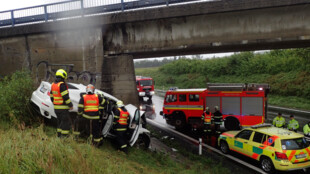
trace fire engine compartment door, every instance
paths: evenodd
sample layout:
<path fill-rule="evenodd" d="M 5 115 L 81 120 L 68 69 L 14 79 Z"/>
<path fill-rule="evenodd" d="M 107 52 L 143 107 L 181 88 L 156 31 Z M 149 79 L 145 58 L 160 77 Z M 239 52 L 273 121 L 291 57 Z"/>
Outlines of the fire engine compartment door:
<path fill-rule="evenodd" d="M 208 97 L 207 95 L 206 100 L 206 106 L 209 107 L 210 111 L 213 113 L 215 112 L 214 108 L 215 106 L 219 106 L 220 108 L 220 97 Z"/>
<path fill-rule="evenodd" d="M 242 97 L 242 113 L 243 117 L 242 122 L 243 120 L 243 125 L 253 125 L 261 123 L 263 123 L 264 107 L 263 101 L 263 97 Z"/>

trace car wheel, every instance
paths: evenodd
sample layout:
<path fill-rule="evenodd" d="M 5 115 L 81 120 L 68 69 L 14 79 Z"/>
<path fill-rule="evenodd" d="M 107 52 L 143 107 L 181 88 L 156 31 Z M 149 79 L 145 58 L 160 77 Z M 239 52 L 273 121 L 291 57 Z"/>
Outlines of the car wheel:
<path fill-rule="evenodd" d="M 136 144 L 137 146 L 145 150 L 146 150 L 148 149 L 150 145 L 151 139 L 149 135 L 145 133 L 142 134 L 141 135 L 140 133 L 139 138 Z"/>
<path fill-rule="evenodd" d="M 266 157 L 262 157 L 261 161 L 260 159 L 261 165 L 262 170 L 268 173 L 274 173 L 275 169 L 273 163 L 270 158 Z"/>
<path fill-rule="evenodd" d="M 226 141 L 220 141 L 220 150 L 225 154 L 229 153 L 230 151 L 229 147 Z"/>

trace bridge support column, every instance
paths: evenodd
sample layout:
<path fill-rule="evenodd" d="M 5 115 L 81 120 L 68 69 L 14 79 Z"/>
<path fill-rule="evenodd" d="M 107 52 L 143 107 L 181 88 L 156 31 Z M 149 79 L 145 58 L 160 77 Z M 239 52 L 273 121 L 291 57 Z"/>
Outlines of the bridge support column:
<path fill-rule="evenodd" d="M 139 101 L 138 94 L 136 87 L 135 74 L 134 68 L 133 57 L 130 55 L 121 55 L 117 56 L 105 56 L 103 60 L 101 84 L 101 88 L 103 91 L 108 93 L 123 101 L 125 105 L 130 103 L 133 104 L 137 106 L 139 105 Z"/>

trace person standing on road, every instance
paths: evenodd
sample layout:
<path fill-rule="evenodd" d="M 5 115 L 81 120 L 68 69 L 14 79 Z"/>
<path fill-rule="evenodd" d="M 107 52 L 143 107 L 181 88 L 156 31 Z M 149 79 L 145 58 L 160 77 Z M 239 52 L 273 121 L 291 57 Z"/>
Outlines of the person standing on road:
<path fill-rule="evenodd" d="M 214 107 L 215 111 L 213 114 L 214 119 L 215 129 L 216 136 L 219 136 L 221 134 L 220 127 L 223 121 L 223 116 L 221 112 L 220 111 L 218 106 L 216 106 Z"/>
<path fill-rule="evenodd" d="M 127 130 L 128 125 L 129 115 L 128 111 L 126 110 L 122 101 L 117 101 L 117 107 L 114 107 L 113 112 L 115 114 L 114 117 L 114 126 L 113 128 L 116 134 L 116 142 L 117 140 L 119 150 L 124 151 L 122 152 L 128 153 L 127 144 L 127 140 L 125 135 Z"/>
<path fill-rule="evenodd" d="M 88 127 L 89 124 L 89 130 L 85 130 L 90 133 L 89 134 L 92 139 L 92 144 L 97 147 L 99 147 L 102 143 L 102 138 L 100 134 L 100 115 L 103 111 L 103 105 L 105 101 L 102 96 L 94 93 L 95 89 L 95 88 L 92 84 L 88 84 L 86 88 L 86 94 L 81 94 L 81 96 L 78 107 L 78 116 L 77 121 L 76 119 L 77 124 L 75 124 L 75 135 L 79 135 L 82 130 L 83 127 Z"/>
<path fill-rule="evenodd" d="M 206 106 L 205 111 L 204 113 L 203 111 L 202 118 L 204 125 L 204 133 L 205 133 L 208 140 L 212 139 L 211 138 L 211 132 L 212 134 L 211 130 L 212 132 L 211 127 L 211 123 L 213 120 L 212 113 L 210 111 L 209 107 L 207 107 Z"/>
<path fill-rule="evenodd" d="M 285 124 L 285 120 L 282 116 L 282 113 L 278 113 L 277 118 L 276 116 L 273 120 L 273 125 L 276 127 L 280 128 L 284 128 Z"/>
<path fill-rule="evenodd" d="M 299 124 L 297 120 L 294 119 L 294 115 L 290 115 L 290 120 L 288 126 L 287 125 L 288 130 L 297 132 L 298 128 L 299 128 Z"/>
<path fill-rule="evenodd" d="M 309 120 L 308 124 L 307 124 L 303 127 L 303 131 L 305 136 L 310 137 L 310 122 Z"/>
<path fill-rule="evenodd" d="M 65 84 L 65 79 L 67 79 L 67 74 L 65 70 L 61 69 L 58 69 L 56 73 L 56 78 L 55 82 L 51 84 L 50 98 L 54 105 L 55 113 L 57 117 L 57 136 L 60 137 L 67 137 L 69 133 L 71 125 L 69 110 L 73 110 L 73 106 L 71 101 L 69 97 L 68 87 L 66 83 Z"/>

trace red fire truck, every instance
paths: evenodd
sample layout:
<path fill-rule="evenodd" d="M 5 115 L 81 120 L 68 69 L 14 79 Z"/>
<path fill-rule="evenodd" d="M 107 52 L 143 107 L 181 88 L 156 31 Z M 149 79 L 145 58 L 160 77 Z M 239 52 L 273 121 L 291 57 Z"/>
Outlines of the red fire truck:
<path fill-rule="evenodd" d="M 223 115 L 224 121 L 224 125 L 227 130 L 235 130 L 240 128 L 264 123 L 266 118 L 267 106 L 267 95 L 269 91 L 269 84 L 230 84 L 208 83 L 207 88 L 201 89 L 181 89 L 173 88 L 167 91 L 165 97 L 163 109 L 160 114 L 163 115 L 167 123 L 176 127 L 176 129 L 181 129 L 190 124 L 194 128 L 202 128 L 203 124 L 201 118 L 201 116 L 206 107 L 209 107 L 212 113 L 214 113 L 214 107 L 218 106 Z"/>
<path fill-rule="evenodd" d="M 154 82 L 152 78 L 150 77 L 136 76 L 136 83 L 139 96 L 140 100 L 143 100 L 143 97 L 147 97 L 151 100 L 153 95 L 155 94 L 154 89 Z"/>

